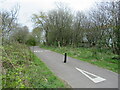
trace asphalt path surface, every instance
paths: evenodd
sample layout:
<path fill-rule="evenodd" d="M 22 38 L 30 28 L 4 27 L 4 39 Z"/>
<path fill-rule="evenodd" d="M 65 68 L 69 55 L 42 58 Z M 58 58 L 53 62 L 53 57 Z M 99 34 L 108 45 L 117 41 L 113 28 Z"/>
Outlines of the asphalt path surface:
<path fill-rule="evenodd" d="M 118 88 L 118 74 L 113 72 L 106 69 L 101 68 L 99 67 L 86 62 L 82 61 L 69 57 L 67 57 L 67 63 L 62 62 L 64 61 L 64 55 L 48 50 L 43 49 L 38 47 L 39 46 L 33 46 L 35 47 L 31 47 L 31 49 L 36 55 L 37 56 L 43 61 L 54 74 L 60 78 L 65 81 L 73 88 Z"/>

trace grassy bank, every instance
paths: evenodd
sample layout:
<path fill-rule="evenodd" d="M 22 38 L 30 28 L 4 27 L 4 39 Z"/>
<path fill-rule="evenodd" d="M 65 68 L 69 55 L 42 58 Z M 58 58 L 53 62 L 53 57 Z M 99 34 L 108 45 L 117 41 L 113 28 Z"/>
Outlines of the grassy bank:
<path fill-rule="evenodd" d="M 68 87 L 65 83 L 54 75 L 41 60 L 34 55 L 26 45 L 24 45 L 17 43 L 16 43 L 9 45 L 5 45 L 5 46 L 0 48 L 3 50 L 2 61 L 2 66 L 3 64 L 2 71 L 2 87 L 5 88 L 63 88 Z"/>
<path fill-rule="evenodd" d="M 56 47 L 44 46 L 39 46 L 46 49 L 47 49 L 63 54 L 66 52 L 68 55 L 69 56 L 80 60 L 85 61 L 98 66 L 104 68 L 108 69 L 114 72 L 117 72 L 117 74 L 119 69 L 118 64 L 120 64 L 120 60 L 113 59 L 113 57 L 114 57 L 118 56 L 114 54 L 109 50 L 104 50 L 106 49 L 101 50 L 94 48 L 81 48 L 65 47 L 59 47 L 61 48 Z"/>

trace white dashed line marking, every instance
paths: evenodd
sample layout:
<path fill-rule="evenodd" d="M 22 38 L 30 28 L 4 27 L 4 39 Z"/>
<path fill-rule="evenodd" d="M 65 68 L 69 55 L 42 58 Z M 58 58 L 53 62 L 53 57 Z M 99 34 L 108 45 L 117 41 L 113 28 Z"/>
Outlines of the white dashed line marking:
<path fill-rule="evenodd" d="M 42 50 L 44 51 L 40 50 L 42 51 L 33 51 L 36 52 L 49 52 L 49 50 Z"/>
<path fill-rule="evenodd" d="M 93 74 L 86 71 L 80 69 L 76 67 L 75 68 L 87 77 L 95 83 L 97 83 L 107 80 L 103 78 Z M 94 76 L 92 77 L 96 77 L 94 78 L 90 77 L 89 75 Z"/>
<path fill-rule="evenodd" d="M 36 52 L 44 52 L 42 51 L 33 51 Z"/>

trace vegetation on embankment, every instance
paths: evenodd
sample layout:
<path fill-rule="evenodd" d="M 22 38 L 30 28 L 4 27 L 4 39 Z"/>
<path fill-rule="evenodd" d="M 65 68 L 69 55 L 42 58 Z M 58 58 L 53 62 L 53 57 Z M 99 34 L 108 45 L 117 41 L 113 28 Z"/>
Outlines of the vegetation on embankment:
<path fill-rule="evenodd" d="M 48 49 L 62 54 L 67 53 L 68 55 L 69 56 L 80 60 L 85 61 L 98 66 L 101 67 L 108 69 L 114 72 L 117 72 L 118 74 L 118 70 L 120 70 L 118 66 L 120 64 L 120 60 L 115 59 L 113 58 L 119 56 L 114 54 L 113 55 L 112 51 L 111 51 L 107 49 L 104 49 L 100 50 L 102 49 L 90 48 L 84 48 L 82 47 L 78 48 L 68 47 L 70 46 L 66 47 L 59 47 L 43 46 L 39 46 L 42 48 Z"/>
<path fill-rule="evenodd" d="M 17 43 L 11 43 L 13 44 L 5 45 L 2 47 L 0 48 L 3 50 L 2 55 L 2 87 L 5 88 L 63 88 L 68 87 L 65 83 L 54 75 L 41 60 L 34 55 L 26 45 Z"/>

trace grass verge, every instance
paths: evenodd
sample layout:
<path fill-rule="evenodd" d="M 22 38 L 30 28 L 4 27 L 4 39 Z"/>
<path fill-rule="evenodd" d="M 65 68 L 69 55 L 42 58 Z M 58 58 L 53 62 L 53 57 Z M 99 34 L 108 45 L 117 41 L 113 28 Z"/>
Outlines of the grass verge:
<path fill-rule="evenodd" d="M 70 86 L 66 86 L 68 85 L 64 83 L 66 82 L 64 82 L 54 75 L 48 68 L 37 56 L 33 55 L 34 60 L 28 68 L 27 71 L 26 75 L 28 75 L 28 77 L 33 77 L 28 80 L 31 82 L 33 82 L 32 85 L 34 88 L 39 88 L 37 87 L 44 88 L 65 88 Z"/>
<path fill-rule="evenodd" d="M 59 47 L 61 48 L 56 47 L 44 46 L 39 46 L 42 48 L 51 50 L 62 54 L 67 53 L 68 55 L 69 56 L 80 60 L 85 61 L 98 66 L 104 68 L 105 68 L 114 72 L 118 73 L 118 72 L 120 69 L 120 67 L 118 65 L 120 64 L 120 60 L 113 59 L 111 58 L 116 57 L 118 56 L 114 54 L 109 50 L 104 50 L 106 49 L 101 50 L 94 48 L 81 48 L 65 47 Z"/>
<path fill-rule="evenodd" d="M 17 43 L 11 43 L 13 44 L 2 46 L 4 47 L 0 47 L 0 50 L 1 48 L 3 52 L 2 53 L 2 88 L 63 88 L 70 87 L 67 84 L 54 75 L 40 59 L 31 52 L 29 48 L 25 45 Z"/>

